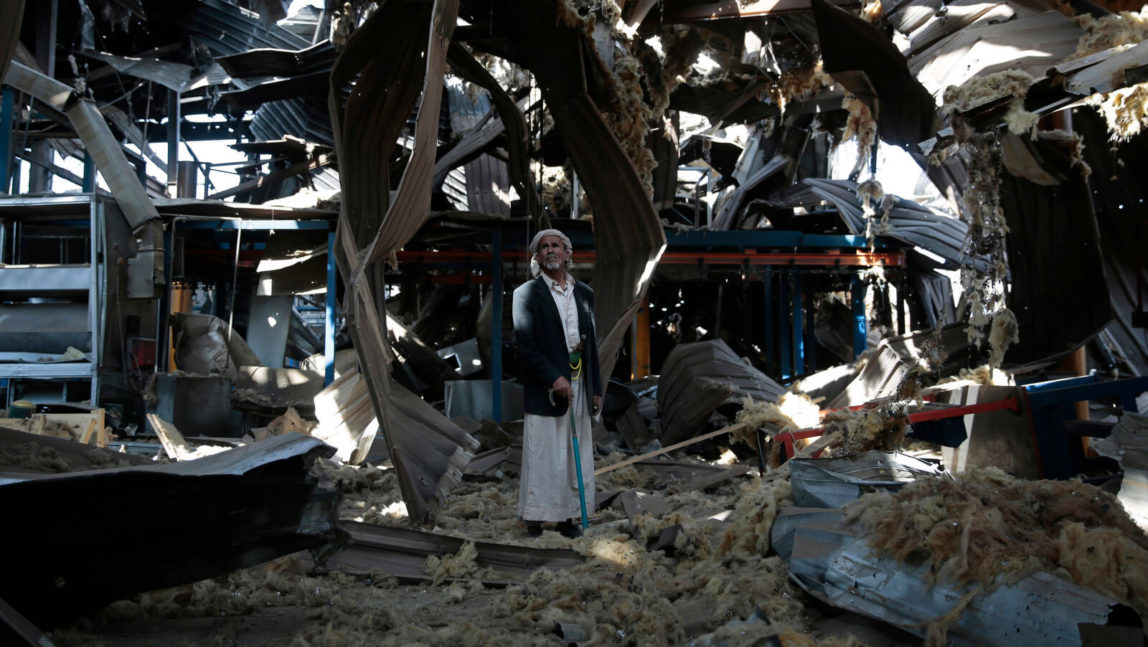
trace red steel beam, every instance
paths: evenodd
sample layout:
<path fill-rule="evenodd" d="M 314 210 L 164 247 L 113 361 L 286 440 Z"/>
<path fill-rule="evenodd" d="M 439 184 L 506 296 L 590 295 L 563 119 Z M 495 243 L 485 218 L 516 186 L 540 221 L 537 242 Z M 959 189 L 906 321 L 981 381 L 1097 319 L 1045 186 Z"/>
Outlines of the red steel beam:
<path fill-rule="evenodd" d="M 933 409 L 915 412 L 908 415 L 909 423 L 931 421 L 967 415 L 1008 409 L 1019 413 L 1019 406 L 1016 397 L 991 402 Z M 818 427 L 790 432 L 783 432 L 774 436 L 772 440 L 782 442 L 785 448 L 787 458 L 792 458 L 794 454 L 794 444 L 796 440 L 821 436 L 824 432 L 823 428 Z M 864 407 L 849 407 L 853 410 Z"/>
<path fill-rule="evenodd" d="M 658 263 L 665 265 L 792 266 L 832 267 L 836 266 L 865 267 L 878 265 L 901 266 L 905 265 L 905 253 L 901 251 L 876 253 L 831 251 L 814 253 L 758 252 L 753 249 L 742 252 L 666 252 Z M 400 263 L 462 264 L 489 265 L 492 257 L 489 253 L 472 251 L 442 250 L 438 251 L 401 251 L 396 254 Z M 596 260 L 595 252 L 575 252 L 573 262 L 591 264 Z M 508 262 L 528 263 L 530 257 L 525 253 L 518 255 L 508 255 Z"/>

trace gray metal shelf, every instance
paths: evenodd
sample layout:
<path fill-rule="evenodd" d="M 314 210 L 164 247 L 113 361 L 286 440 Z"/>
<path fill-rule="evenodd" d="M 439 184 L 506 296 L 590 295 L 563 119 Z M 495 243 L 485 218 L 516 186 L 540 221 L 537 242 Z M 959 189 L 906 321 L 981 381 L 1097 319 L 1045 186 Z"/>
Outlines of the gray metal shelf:
<path fill-rule="evenodd" d="M 94 406 L 98 404 L 100 355 L 103 347 L 106 306 L 104 287 L 106 272 L 101 260 L 105 257 L 104 218 L 106 198 L 94 194 L 0 197 L 0 218 L 15 223 L 34 223 L 46 220 L 88 220 L 89 263 L 81 264 L 0 265 L 0 293 L 12 297 L 81 297 L 86 298 L 91 361 L 66 363 L 0 362 L 0 380 L 86 380 L 90 382 L 90 400 Z M 11 401 L 13 391 L 10 382 L 7 396 Z"/>

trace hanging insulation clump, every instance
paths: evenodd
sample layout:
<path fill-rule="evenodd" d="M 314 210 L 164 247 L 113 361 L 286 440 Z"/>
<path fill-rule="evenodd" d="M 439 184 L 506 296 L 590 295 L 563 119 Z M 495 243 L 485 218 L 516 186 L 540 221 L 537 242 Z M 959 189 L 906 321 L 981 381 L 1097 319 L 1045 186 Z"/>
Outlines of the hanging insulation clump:
<path fill-rule="evenodd" d="M 1076 18 L 1083 32 L 1076 49 L 1066 60 L 1075 60 L 1116 47 L 1132 46 L 1148 39 L 1148 5 L 1144 5 L 1138 12 L 1123 11 L 1117 14 L 1096 18 L 1086 13 Z"/>
<path fill-rule="evenodd" d="M 951 116 L 954 112 L 962 113 L 991 101 L 1004 97 L 1010 97 L 1008 111 L 1003 119 L 1010 132 L 1017 135 L 1035 136 L 1039 115 L 1024 109 L 1024 99 L 1034 80 L 1032 76 L 1021 70 L 1006 70 L 981 77 L 974 77 L 960 86 L 949 86 L 943 93 L 944 104 L 941 109 L 942 114 Z"/>

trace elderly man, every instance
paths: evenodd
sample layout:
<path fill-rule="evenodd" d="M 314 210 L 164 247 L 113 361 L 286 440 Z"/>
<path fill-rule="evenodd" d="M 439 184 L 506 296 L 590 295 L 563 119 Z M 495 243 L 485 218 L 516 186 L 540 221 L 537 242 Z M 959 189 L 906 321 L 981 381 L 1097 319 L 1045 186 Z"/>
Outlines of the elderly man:
<path fill-rule="evenodd" d="M 587 510 L 594 506 L 594 479 L 591 416 L 600 409 L 602 390 L 596 342 L 592 289 L 566 272 L 572 258 L 572 246 L 568 237 L 556 229 L 538 231 L 528 247 L 541 275 L 515 289 L 513 303 L 514 328 L 524 387 L 525 421 L 518 511 L 532 536 L 540 535 L 543 522 L 559 522 L 558 530 L 569 537 L 579 535 L 581 512 L 576 469 L 572 445 L 572 433 L 577 433 Z"/>

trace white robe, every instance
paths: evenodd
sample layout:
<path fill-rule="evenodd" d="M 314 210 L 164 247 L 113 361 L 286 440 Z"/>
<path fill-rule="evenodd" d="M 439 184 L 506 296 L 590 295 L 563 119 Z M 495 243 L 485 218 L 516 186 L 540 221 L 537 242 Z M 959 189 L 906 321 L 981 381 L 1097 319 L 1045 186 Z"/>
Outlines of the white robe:
<path fill-rule="evenodd" d="M 525 414 L 518 512 L 520 518 L 530 521 L 562 521 L 581 518 L 578 484 L 570 431 L 570 413 L 560 417 Z M 593 458 L 592 422 L 585 391 L 587 380 L 584 376 L 572 383 L 574 390 L 574 406 L 587 514 L 594 512 L 595 488 Z"/>

